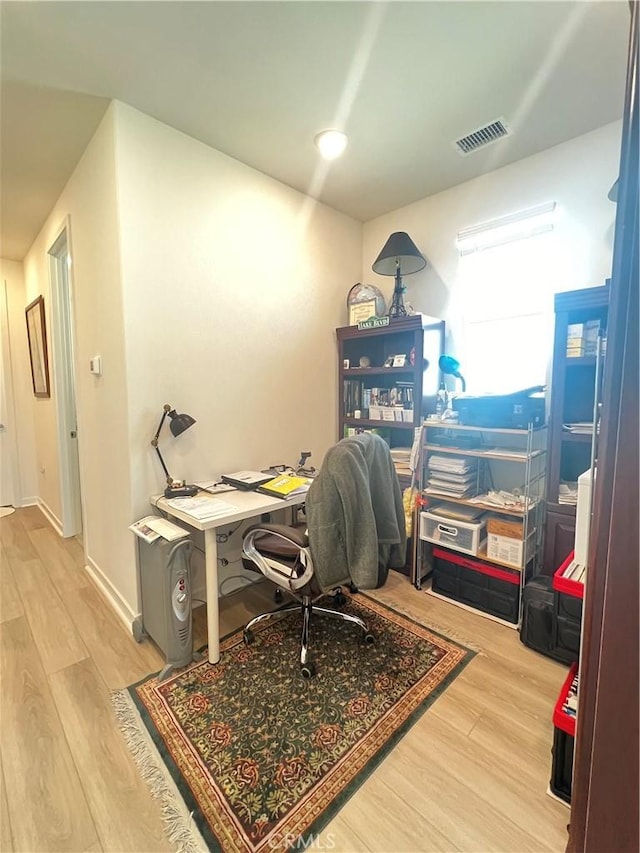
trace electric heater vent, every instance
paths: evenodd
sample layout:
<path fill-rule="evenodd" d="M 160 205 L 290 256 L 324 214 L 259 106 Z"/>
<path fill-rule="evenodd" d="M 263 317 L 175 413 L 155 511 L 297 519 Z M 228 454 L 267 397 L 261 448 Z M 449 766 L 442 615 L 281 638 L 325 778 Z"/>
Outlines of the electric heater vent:
<path fill-rule="evenodd" d="M 510 130 L 504 119 L 497 119 L 489 124 L 477 129 L 471 133 L 455 141 L 455 147 L 461 155 L 465 156 L 479 149 L 510 135 Z"/>

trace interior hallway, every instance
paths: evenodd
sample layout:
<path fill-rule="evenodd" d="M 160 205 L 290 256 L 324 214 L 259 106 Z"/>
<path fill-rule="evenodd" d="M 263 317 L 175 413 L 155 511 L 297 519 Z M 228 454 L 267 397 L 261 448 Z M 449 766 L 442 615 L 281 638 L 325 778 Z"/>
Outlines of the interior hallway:
<path fill-rule="evenodd" d="M 158 807 L 149 795 L 122 740 L 110 704 L 109 691 L 126 686 L 161 668 L 164 659 L 150 641 L 137 645 L 83 569 L 82 550 L 76 539 L 60 539 L 37 508 L 31 506 L 1 519 L 0 670 L 1 684 L 0 851 L 47 851 L 168 851 Z M 414 590 L 406 578 L 392 572 L 388 584 L 375 596 L 423 623 L 473 646 L 480 652 L 415 725 L 322 833 L 323 848 L 338 851 L 565 851 L 569 810 L 546 795 L 551 765 L 552 709 L 567 669 L 522 646 L 515 631 Z M 273 604 L 268 586 L 262 585 L 221 600 L 221 623 L 224 634 Z M 205 642 L 203 608 L 196 612 L 196 644 Z"/>

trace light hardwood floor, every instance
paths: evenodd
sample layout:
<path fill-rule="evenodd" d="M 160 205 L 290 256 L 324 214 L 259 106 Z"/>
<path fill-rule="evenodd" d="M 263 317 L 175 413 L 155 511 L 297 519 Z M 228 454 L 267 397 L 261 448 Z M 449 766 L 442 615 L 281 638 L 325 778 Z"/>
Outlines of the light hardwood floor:
<path fill-rule="evenodd" d="M 82 548 L 75 540 L 60 539 L 37 508 L 26 508 L 0 520 L 1 567 L 0 592 L 0 743 L 0 850 L 5 851 L 168 851 L 158 807 L 148 793 L 121 738 L 110 704 L 109 691 L 132 683 L 161 668 L 162 656 L 152 643 L 136 644 L 83 569 Z M 545 794 L 550 774 L 552 733 L 551 712 L 567 669 L 522 646 L 517 632 L 415 590 L 405 577 L 392 572 L 388 584 L 374 595 L 426 625 L 473 646 L 479 653 L 418 721 L 315 841 L 315 849 L 388 853 L 399 851 L 564 851 L 569 810 Z M 252 615 L 273 605 L 268 589 L 262 585 L 221 601 L 222 630 L 226 632 L 245 622 Z M 198 642 L 205 640 L 203 610 L 195 611 Z"/>

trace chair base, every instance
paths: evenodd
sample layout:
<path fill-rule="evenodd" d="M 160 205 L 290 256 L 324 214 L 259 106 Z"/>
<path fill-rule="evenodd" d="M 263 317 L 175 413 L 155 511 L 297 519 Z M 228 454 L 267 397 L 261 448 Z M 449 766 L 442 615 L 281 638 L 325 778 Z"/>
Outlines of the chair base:
<path fill-rule="evenodd" d="M 300 662 L 302 677 L 309 678 L 315 674 L 315 667 L 309 659 L 309 631 L 312 612 L 357 625 L 363 632 L 363 641 L 369 645 L 375 643 L 375 638 L 370 632 L 365 622 L 358 617 L 328 608 L 316 605 L 310 596 L 303 596 L 299 603 L 288 606 L 275 611 L 266 612 L 255 617 L 246 624 L 243 633 L 244 640 L 247 645 L 251 644 L 255 639 L 252 628 L 261 622 L 280 618 L 288 613 L 302 611 L 302 624 Z M 343 594 L 339 590 L 337 596 Z"/>

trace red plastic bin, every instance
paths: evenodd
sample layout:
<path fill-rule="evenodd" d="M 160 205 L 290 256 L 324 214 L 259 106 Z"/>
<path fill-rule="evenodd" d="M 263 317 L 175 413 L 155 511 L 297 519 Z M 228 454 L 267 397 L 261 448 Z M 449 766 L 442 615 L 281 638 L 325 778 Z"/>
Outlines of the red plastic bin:
<path fill-rule="evenodd" d="M 560 729 L 575 738 L 576 717 L 566 714 L 563 710 L 564 703 L 569 693 L 570 688 L 574 678 L 578 670 L 578 664 L 574 663 L 571 667 L 568 675 L 563 685 L 554 709 L 553 716 L 553 723 L 556 728 Z"/>
<path fill-rule="evenodd" d="M 574 552 L 571 552 L 566 559 L 556 571 L 553 576 L 552 586 L 556 591 L 561 592 L 580 599 L 584 599 L 584 584 L 573 580 L 562 577 L 564 571 L 574 559 Z"/>

